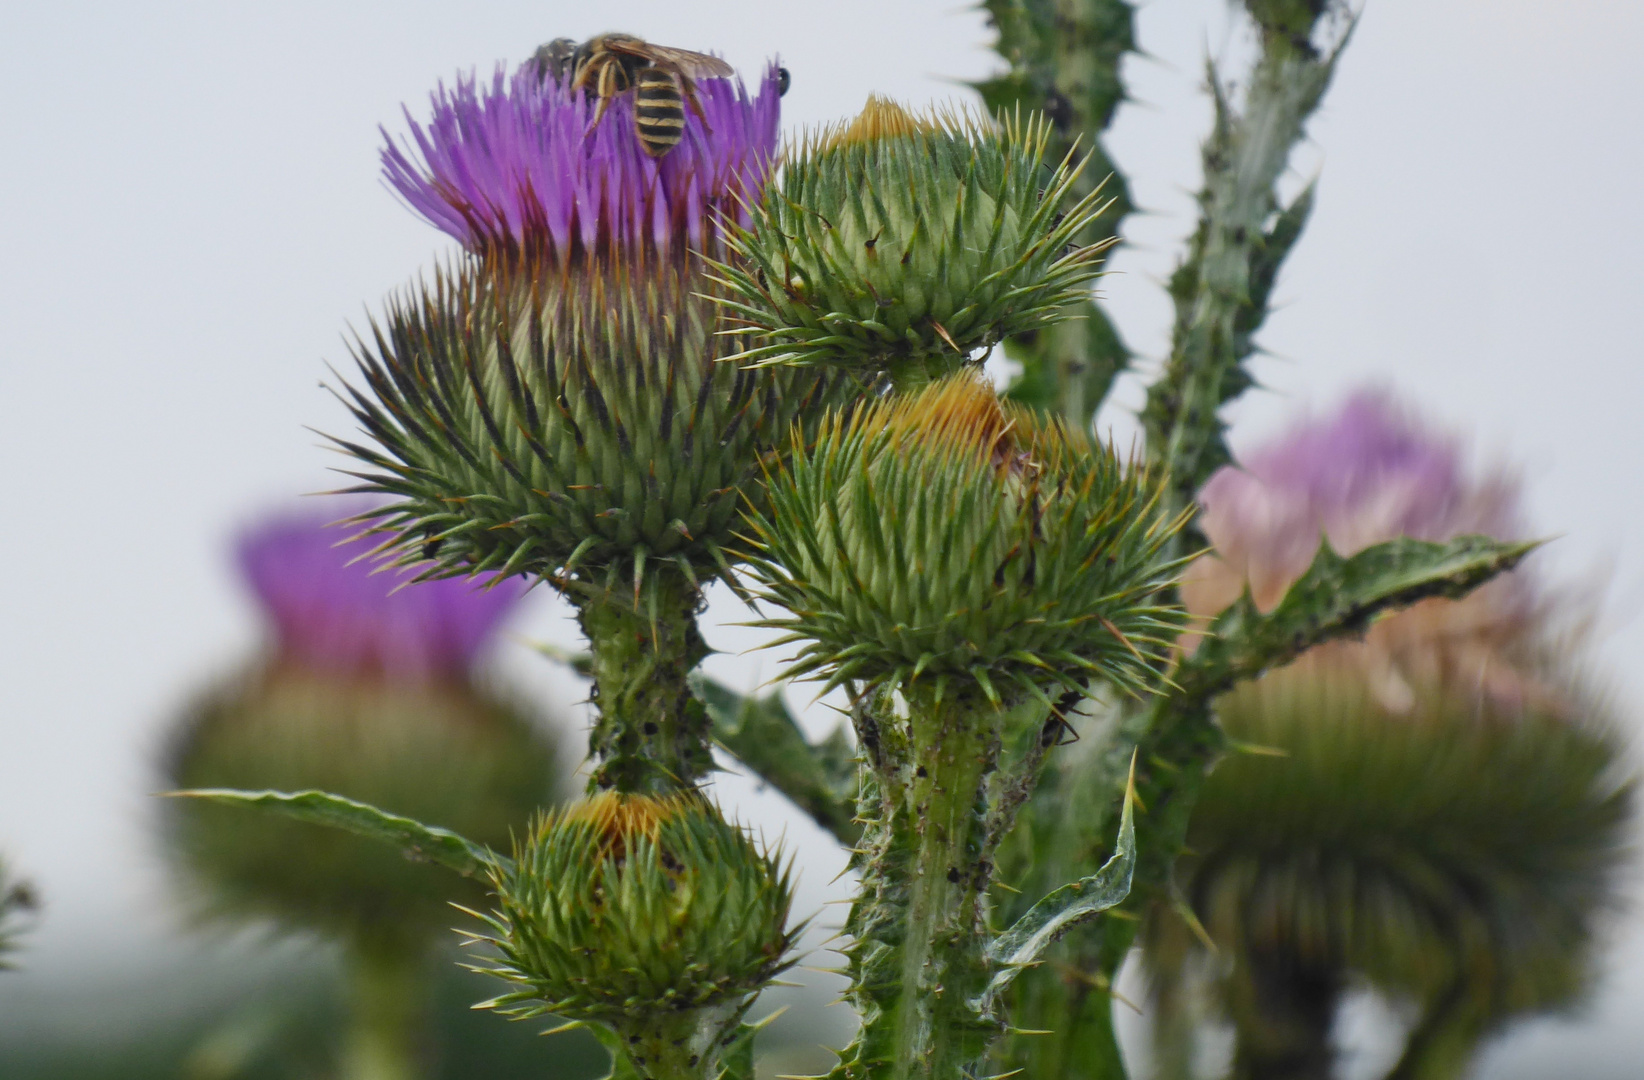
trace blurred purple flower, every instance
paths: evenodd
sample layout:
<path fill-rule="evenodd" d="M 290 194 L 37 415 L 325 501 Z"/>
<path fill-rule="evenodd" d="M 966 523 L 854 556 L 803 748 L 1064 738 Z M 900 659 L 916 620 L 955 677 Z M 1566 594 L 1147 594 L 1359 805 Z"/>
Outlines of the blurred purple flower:
<path fill-rule="evenodd" d="M 369 507 L 335 502 L 323 509 L 268 518 L 245 532 L 238 541 L 238 559 L 243 575 L 273 621 L 282 656 L 308 667 L 354 672 L 381 672 L 404 678 L 463 674 L 501 619 L 529 587 L 518 577 L 489 586 L 491 576 L 421 582 L 398 588 L 413 569 L 375 571 L 383 564 L 364 556 L 381 542 L 377 535 L 353 539 L 360 526 L 333 522 Z"/>
<path fill-rule="evenodd" d="M 557 259 L 608 246 L 688 247 L 700 251 L 713 235 L 719 213 L 744 221 L 741 200 L 755 200 L 776 157 L 779 116 L 778 67 L 769 66 L 756 96 L 750 97 L 740 80 L 717 78 L 696 80 L 696 92 L 709 124 L 688 108 L 683 141 L 658 160 L 642 151 L 633 127 L 633 94 L 618 95 L 592 133 L 587 130 L 598 103 L 595 97 L 539 75 L 529 63 L 510 76 L 500 66 L 486 89 L 473 76 L 459 77 L 454 90 L 442 85 L 432 94 L 433 114 L 425 129 L 406 112 L 412 136 L 398 144 L 391 136 L 381 154 L 385 179 L 419 215 L 472 248 L 539 244 Z"/>
<path fill-rule="evenodd" d="M 1517 483 L 1499 472 L 1481 480 L 1466 475 L 1457 441 L 1424 426 L 1380 392 L 1360 391 L 1324 420 L 1308 420 L 1244 459 L 1243 467 L 1222 467 L 1201 489 L 1199 523 L 1215 552 L 1194 562 L 1183 579 L 1182 598 L 1192 614 L 1207 620 L 1249 590 L 1259 609 L 1270 610 L 1311 564 L 1323 538 L 1342 556 L 1402 536 L 1439 541 L 1477 532 L 1505 540 L 1521 534 Z M 1342 641 L 1314 649 L 1303 662 L 1358 667 L 1383 705 L 1396 714 L 1410 710 L 1420 686 L 1458 685 L 1507 705 L 1536 701 L 1553 708 L 1557 697 L 1538 675 L 1538 644 L 1552 612 L 1522 570 L 1495 579 L 1461 600 L 1430 600 L 1376 623 L 1362 641 Z M 1181 644 L 1191 651 L 1198 637 L 1190 633 Z"/>
<path fill-rule="evenodd" d="M 1506 538 L 1518 529 L 1511 487 L 1499 478 L 1480 485 L 1464 477 L 1457 442 L 1423 427 L 1380 392 L 1361 391 L 1349 398 L 1332 417 L 1301 423 L 1270 445 L 1245 457 L 1241 467 L 1224 466 L 1200 489 L 1201 527 L 1223 559 L 1242 566 L 1262 606 L 1272 602 L 1309 566 L 1323 536 L 1344 556 L 1398 536 L 1440 541 L 1470 532 Z"/>

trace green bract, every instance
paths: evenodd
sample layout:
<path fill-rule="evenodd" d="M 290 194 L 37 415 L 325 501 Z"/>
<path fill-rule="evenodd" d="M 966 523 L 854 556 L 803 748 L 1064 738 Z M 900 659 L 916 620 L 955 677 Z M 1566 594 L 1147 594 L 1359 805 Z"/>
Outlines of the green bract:
<path fill-rule="evenodd" d="M 1177 525 L 1157 511 L 1154 479 L 1144 471 L 1126 470 L 1111 451 L 998 401 L 991 388 L 966 374 L 909 394 L 832 415 L 809 450 L 796 442 L 792 460 L 768 476 L 770 511 L 752 520 L 765 596 L 792 614 L 763 624 L 792 632 L 781 641 L 807 641 L 790 673 L 797 676 L 828 668 L 830 687 L 849 679 L 883 685 L 935 677 L 937 692 L 951 676 L 971 677 L 996 704 L 1000 680 L 1042 699 L 1048 686 L 1080 690 L 1088 679 L 1104 678 L 1131 692 L 1154 686 L 1181 616 L 1162 596 L 1178 568 L 1159 555 Z"/>
<path fill-rule="evenodd" d="M 380 676 L 317 672 L 275 663 L 222 686 L 193 707 L 174 738 L 166 768 L 167 783 L 174 788 L 224 788 L 331 791 L 500 846 L 514 825 L 553 798 L 561 776 L 551 745 L 522 714 L 455 681 L 391 681 Z M 450 901 L 481 902 L 481 888 L 432 865 L 413 863 L 386 846 L 338 831 L 198 800 L 168 802 L 166 840 L 204 916 L 261 916 L 308 929 L 413 943 L 450 925 Z"/>
<path fill-rule="evenodd" d="M 998 125 L 951 111 L 916 118 L 889 101 L 872 97 L 862 115 L 849 125 L 814 134 L 788 155 L 779 181 L 768 188 L 747 229 L 734 232 L 729 244 L 740 257 L 718 268 L 731 294 L 721 302 L 744 324 L 734 332 L 749 337 L 739 359 L 764 364 L 836 364 L 892 368 L 949 369 L 1001 338 L 1052 322 L 1061 307 L 1086 296 L 1106 244 L 1070 247 L 1101 208 L 1095 191 L 1062 216 L 1060 202 L 1080 168 L 1067 159 L 1048 171 L 1041 161 L 1050 129 L 1043 117 L 1005 119 Z"/>
<path fill-rule="evenodd" d="M 598 1021 L 620 1030 L 657 1024 L 662 1016 L 728 1005 L 735 1014 L 746 998 L 792 964 L 787 955 L 797 933 L 785 929 L 792 897 L 788 874 L 741 829 L 726 822 L 713 806 L 694 793 L 657 798 L 607 792 L 541 822 L 510 866 L 495 875 L 498 909 L 487 919 L 500 959 L 485 969 L 523 987 L 486 1004 L 520 1018 L 551 1012 L 569 1019 Z"/>
<path fill-rule="evenodd" d="M 664 560 L 692 577 L 726 568 L 721 549 L 775 432 L 837 390 L 849 391 L 843 379 L 802 372 L 750 372 L 721 362 L 715 307 L 697 293 L 705 285 L 684 260 L 634 253 L 619 264 L 593 261 L 571 265 L 516 259 L 470 260 L 390 303 L 387 316 L 355 350 L 367 390 L 350 389 L 350 409 L 381 449 L 342 442 L 347 450 L 373 467 L 363 488 L 400 499 L 372 521 L 376 531 L 406 533 L 396 546 L 402 561 L 434 560 L 426 576 L 467 574 L 489 569 L 548 577 L 560 585 L 632 575 L 636 593 L 649 561 Z"/>

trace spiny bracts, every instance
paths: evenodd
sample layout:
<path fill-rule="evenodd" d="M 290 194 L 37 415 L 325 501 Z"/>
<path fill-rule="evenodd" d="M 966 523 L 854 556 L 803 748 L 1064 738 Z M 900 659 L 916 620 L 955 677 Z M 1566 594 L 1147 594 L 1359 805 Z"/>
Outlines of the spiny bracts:
<path fill-rule="evenodd" d="M 731 293 L 723 303 L 741 322 L 742 362 L 841 365 L 934 371 L 948 371 L 1004 337 L 1053 322 L 1062 307 L 1086 295 L 1107 243 L 1079 247 L 1072 243 L 1102 206 L 1095 192 L 1062 215 L 1058 209 L 1079 168 L 1070 158 L 1046 169 L 1041 161 L 1050 129 L 1043 117 L 1005 117 L 998 123 L 966 113 L 943 111 L 918 116 L 875 96 L 855 121 L 813 133 L 788 154 L 777 182 L 768 187 L 747 228 L 734 229 L 728 241 L 736 256 L 719 270 Z"/>
<path fill-rule="evenodd" d="M 367 466 L 360 489 L 396 497 L 367 523 L 390 536 L 384 548 L 406 563 L 425 562 L 424 577 L 488 572 L 535 575 L 582 594 L 641 593 L 648 568 L 662 562 L 691 579 L 726 571 L 724 548 L 745 499 L 755 497 L 762 457 L 792 421 L 855 393 L 848 376 L 804 371 L 750 371 L 722 362 L 715 314 L 686 258 L 635 256 L 564 268 L 548 260 L 468 259 L 390 302 L 387 315 L 354 350 L 365 388 L 349 387 L 349 407 L 376 446 L 337 440 Z"/>
<path fill-rule="evenodd" d="M 937 692 L 953 678 L 974 680 L 991 702 L 1024 694 L 1048 700 L 1047 689 L 1081 690 L 1090 679 L 1106 680 L 1131 693 L 1155 687 L 1182 616 L 1164 597 L 1179 567 L 1161 557 L 1161 548 L 1179 525 L 1158 512 L 1156 479 L 1143 470 L 1127 469 L 1110 449 L 999 400 L 989 385 L 964 372 L 922 390 L 831 414 L 811 448 L 795 439 L 792 458 L 768 473 L 770 510 L 751 518 L 753 565 L 768 598 L 792 614 L 762 624 L 790 632 L 781 642 L 805 641 L 789 676 L 825 673 L 830 687 L 852 679 L 876 686 L 934 679 Z"/>
<path fill-rule="evenodd" d="M 599 1021 L 620 1030 L 670 1014 L 710 1008 L 747 998 L 792 964 L 789 954 L 798 931 L 787 928 L 792 892 L 788 870 L 698 793 L 684 793 L 660 798 L 606 792 L 539 821 L 509 867 L 493 876 L 498 909 L 485 918 L 489 931 L 478 938 L 497 950 L 493 962 L 480 968 L 520 986 L 485 1005 L 521 1019 L 550 1012 L 568 1019 Z"/>

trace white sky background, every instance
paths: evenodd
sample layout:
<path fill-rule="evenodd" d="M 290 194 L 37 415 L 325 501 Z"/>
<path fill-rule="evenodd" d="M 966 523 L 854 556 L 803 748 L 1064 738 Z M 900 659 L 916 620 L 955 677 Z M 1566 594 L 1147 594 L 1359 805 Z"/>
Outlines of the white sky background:
<path fill-rule="evenodd" d="M 855 110 L 871 90 L 918 102 L 955 95 L 994 65 L 981 15 L 949 0 L 607 4 L 561 3 L 292 3 L 260 8 L 219 4 L 7 4 L 0 46 L 0 447 L 7 507 L 0 535 L 0 850 L 38 882 L 49 904 L 22 975 L 0 977 L 0 995 L 26 994 L 96 949 L 119 959 L 159 942 L 172 924 L 149 833 L 151 761 L 167 719 L 192 690 L 252 649 L 259 627 L 226 559 L 225 538 L 271 500 L 329 486 L 330 456 L 303 425 L 348 434 L 347 417 L 317 386 L 326 359 L 343 366 L 342 329 L 450 245 L 394 201 L 377 181 L 378 122 L 402 132 L 401 101 L 420 115 L 435 80 L 523 56 L 544 39 L 621 28 L 679 47 L 716 48 L 747 72 L 778 51 L 794 75 L 785 124 L 830 120 Z M 1629 662 L 1644 649 L 1644 491 L 1640 322 L 1644 225 L 1634 193 L 1644 157 L 1644 8 L 1604 0 L 1371 0 L 1294 178 L 1322 173 L 1317 211 L 1282 280 L 1257 370 L 1267 387 L 1231 408 L 1235 446 L 1250 446 L 1304 407 L 1327 407 L 1366 380 L 1387 385 L 1525 476 L 1532 529 L 1562 537 L 1538 560 L 1549 577 L 1581 584 L 1608 573 L 1601 660 L 1632 716 L 1644 705 L 1644 677 Z M 1161 286 L 1190 227 L 1208 106 L 1199 90 L 1204 57 L 1245 55 L 1220 0 L 1153 0 L 1140 15 L 1141 59 L 1126 69 L 1136 103 L 1123 109 L 1109 143 L 1141 206 L 1104 288 L 1125 337 L 1149 364 L 1163 351 L 1170 314 Z M 1644 1049 L 1644 921 L 1634 915 L 1588 1019 L 1533 1025 L 1490 1056 L 1483 1076 L 1536 1076 L 1557 1066 L 1584 1076 L 1631 1076 Z M 776 799 L 730 780 L 722 791 L 745 815 L 803 844 L 806 907 L 847 887 L 823 888 L 842 861 Z M 539 595 L 516 628 L 569 643 L 575 634 L 561 606 Z M 568 700 L 571 686 L 510 645 L 509 671 Z M 717 657 L 714 670 L 747 686 L 773 659 Z M 1118 404 L 1139 403 L 1139 382 L 1129 380 Z M 727 649 L 747 639 L 729 630 L 712 637 Z M 1102 419 L 1129 433 L 1123 407 Z"/>

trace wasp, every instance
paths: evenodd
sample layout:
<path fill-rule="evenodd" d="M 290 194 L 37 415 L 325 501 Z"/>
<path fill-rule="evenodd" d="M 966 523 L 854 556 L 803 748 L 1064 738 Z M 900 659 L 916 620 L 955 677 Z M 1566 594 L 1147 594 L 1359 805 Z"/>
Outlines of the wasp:
<path fill-rule="evenodd" d="M 589 129 L 590 133 L 603 117 L 613 98 L 631 89 L 635 91 L 635 131 L 642 150 L 654 159 L 662 157 L 682 141 L 686 106 L 707 126 L 707 121 L 695 90 L 694 79 L 731 77 L 735 71 L 720 58 L 681 49 L 655 45 L 629 34 L 608 33 L 578 44 L 567 38 L 554 39 L 537 50 L 531 61 L 541 77 L 562 80 L 569 74 L 572 88 L 587 91 L 598 98 L 599 103 Z"/>

